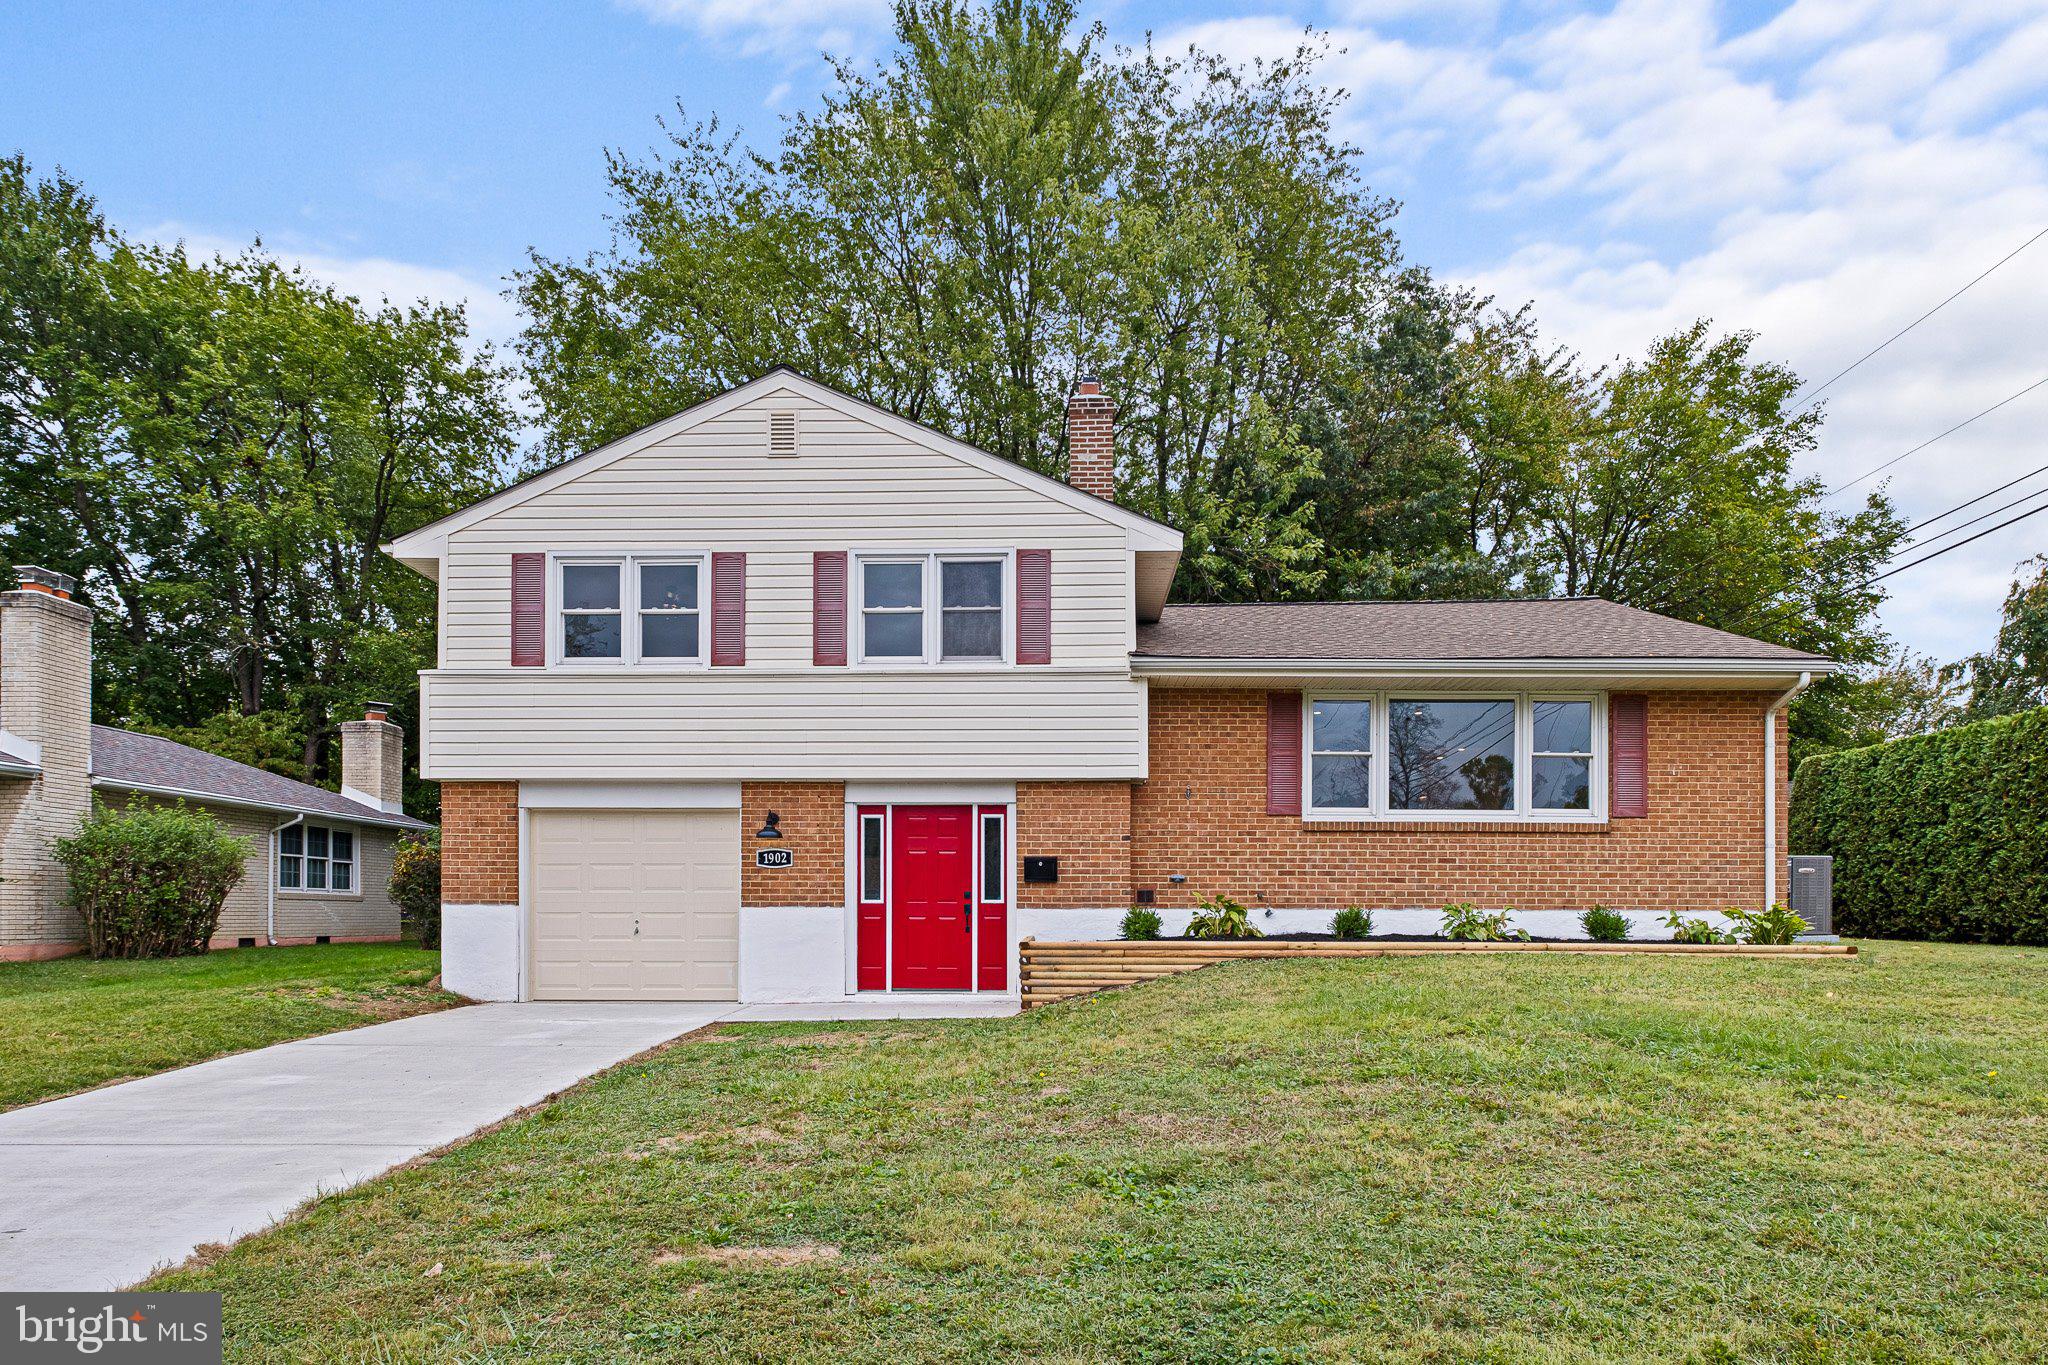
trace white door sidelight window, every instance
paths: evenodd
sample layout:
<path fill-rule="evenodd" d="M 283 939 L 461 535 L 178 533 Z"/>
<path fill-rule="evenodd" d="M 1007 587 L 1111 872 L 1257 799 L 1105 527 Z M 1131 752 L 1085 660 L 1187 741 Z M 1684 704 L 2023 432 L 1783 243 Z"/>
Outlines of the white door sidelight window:
<path fill-rule="evenodd" d="M 1431 696 L 1388 691 L 1364 694 L 1305 693 L 1306 759 L 1302 776 L 1304 818 L 1356 820 L 1605 820 L 1605 699 L 1596 695 L 1554 696 L 1529 693 Z"/>
<path fill-rule="evenodd" d="M 906 663 L 995 664 L 1009 661 L 1012 630 L 1009 558 L 1006 552 L 860 555 L 855 560 L 858 569 L 856 658 L 863 663 Z"/>
<path fill-rule="evenodd" d="M 555 656 L 565 664 L 604 664 L 695 665 L 704 663 L 706 634 L 704 598 L 705 560 L 701 555 L 628 555 L 561 559 L 556 566 Z"/>

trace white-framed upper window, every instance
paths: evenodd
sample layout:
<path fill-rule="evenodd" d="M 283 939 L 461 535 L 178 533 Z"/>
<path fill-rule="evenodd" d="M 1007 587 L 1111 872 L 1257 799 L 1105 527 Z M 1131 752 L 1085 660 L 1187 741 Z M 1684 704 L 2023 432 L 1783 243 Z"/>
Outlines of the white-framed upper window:
<path fill-rule="evenodd" d="M 554 658 L 565 664 L 702 665 L 709 628 L 706 621 L 707 558 L 700 554 L 627 555 L 563 557 L 555 563 Z"/>
<path fill-rule="evenodd" d="M 1010 661 L 1011 611 L 1009 557 L 1006 552 L 887 553 L 857 553 L 853 616 L 856 657 L 862 663 L 1000 664 Z"/>
<path fill-rule="evenodd" d="M 277 886 L 282 890 L 320 892 L 354 893 L 356 883 L 356 842 L 353 830 L 303 822 L 277 830 Z"/>
<path fill-rule="evenodd" d="M 1431 820 L 1605 819 L 1603 696 L 1518 693 L 1432 694 L 1422 688 L 1361 693 L 1314 691 L 1303 694 L 1307 760 L 1303 766 L 1304 810 L 1308 819 Z"/>

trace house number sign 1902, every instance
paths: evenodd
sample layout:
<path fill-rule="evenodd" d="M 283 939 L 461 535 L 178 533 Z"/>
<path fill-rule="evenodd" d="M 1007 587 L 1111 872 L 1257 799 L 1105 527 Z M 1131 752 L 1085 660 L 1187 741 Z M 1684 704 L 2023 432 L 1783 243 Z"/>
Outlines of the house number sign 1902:
<path fill-rule="evenodd" d="M 766 848 L 755 850 L 755 863 L 758 868 L 787 868 L 793 865 L 793 850 L 786 848 Z"/>

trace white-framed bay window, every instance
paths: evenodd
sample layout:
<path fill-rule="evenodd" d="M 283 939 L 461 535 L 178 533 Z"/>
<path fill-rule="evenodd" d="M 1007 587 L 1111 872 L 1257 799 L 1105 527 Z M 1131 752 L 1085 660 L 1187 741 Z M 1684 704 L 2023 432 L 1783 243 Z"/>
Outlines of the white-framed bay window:
<path fill-rule="evenodd" d="M 556 661 L 569 665 L 703 666 L 708 645 L 708 556 L 699 552 L 558 556 L 552 564 L 551 652 Z"/>
<path fill-rule="evenodd" d="M 1304 692 L 1303 812 L 1308 820 L 1600 821 L 1606 819 L 1605 695 L 1514 691 L 1434 693 L 1425 687 L 1369 691 L 1313 690 Z"/>
<path fill-rule="evenodd" d="M 853 658 L 862 665 L 910 664 L 997 665 L 1011 662 L 1014 628 L 1009 551 L 906 552 L 875 551 L 853 554 L 852 614 Z"/>
<path fill-rule="evenodd" d="M 275 831 L 277 889 L 297 892 L 355 894 L 357 887 L 357 841 L 354 829 L 303 821 Z"/>

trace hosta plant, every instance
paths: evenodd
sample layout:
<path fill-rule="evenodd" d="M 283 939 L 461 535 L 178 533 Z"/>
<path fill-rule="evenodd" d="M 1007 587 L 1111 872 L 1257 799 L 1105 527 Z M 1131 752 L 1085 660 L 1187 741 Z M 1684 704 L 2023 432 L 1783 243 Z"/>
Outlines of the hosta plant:
<path fill-rule="evenodd" d="M 1733 935 L 1718 929 L 1702 918 L 1684 918 L 1675 909 L 1667 915 L 1664 922 L 1672 931 L 1672 941 L 1676 943 L 1699 945 L 1732 944 L 1737 941 Z"/>
<path fill-rule="evenodd" d="M 1198 910 L 1190 921 L 1187 932 L 1188 938 L 1205 939 L 1242 938 L 1263 938 L 1263 932 L 1250 924 L 1248 908 L 1224 895 L 1198 900 Z"/>
<path fill-rule="evenodd" d="M 1511 926 L 1512 908 L 1484 912 L 1470 903 L 1453 903 L 1444 907 L 1441 928 L 1444 937 L 1456 941 L 1527 941 L 1529 934 Z"/>
<path fill-rule="evenodd" d="M 1736 925 L 1741 942 L 1753 945 L 1783 945 L 1792 943 L 1797 936 L 1808 931 L 1810 926 L 1801 916 L 1781 902 L 1760 911 L 1731 906 L 1723 912 Z"/>

